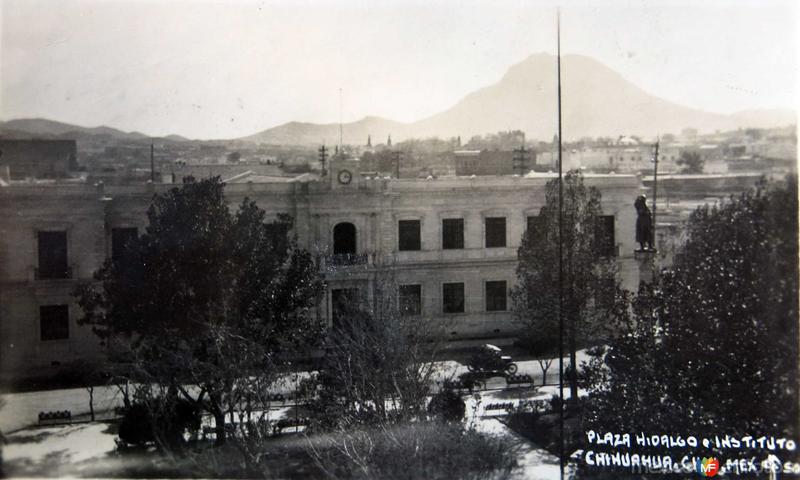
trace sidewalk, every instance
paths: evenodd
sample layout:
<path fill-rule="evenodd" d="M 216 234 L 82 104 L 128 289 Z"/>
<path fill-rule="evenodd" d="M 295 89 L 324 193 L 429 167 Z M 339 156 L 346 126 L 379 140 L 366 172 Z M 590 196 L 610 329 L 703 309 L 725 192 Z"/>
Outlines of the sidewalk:
<path fill-rule="evenodd" d="M 482 418 L 476 424 L 476 428 L 482 432 L 513 437 L 519 443 L 518 460 L 518 466 L 512 473 L 511 480 L 557 480 L 561 477 L 558 457 L 537 446 L 525 438 L 520 436 L 497 419 Z"/>

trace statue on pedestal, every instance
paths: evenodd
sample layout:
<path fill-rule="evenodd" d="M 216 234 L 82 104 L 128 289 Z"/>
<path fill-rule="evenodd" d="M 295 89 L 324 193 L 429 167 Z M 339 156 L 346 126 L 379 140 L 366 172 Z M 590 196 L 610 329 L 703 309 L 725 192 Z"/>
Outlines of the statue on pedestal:
<path fill-rule="evenodd" d="M 640 252 L 653 251 L 653 233 L 652 216 L 647 204 L 647 199 L 645 195 L 639 195 L 636 199 L 634 206 L 637 212 L 636 229 L 636 242 L 640 243 Z"/>

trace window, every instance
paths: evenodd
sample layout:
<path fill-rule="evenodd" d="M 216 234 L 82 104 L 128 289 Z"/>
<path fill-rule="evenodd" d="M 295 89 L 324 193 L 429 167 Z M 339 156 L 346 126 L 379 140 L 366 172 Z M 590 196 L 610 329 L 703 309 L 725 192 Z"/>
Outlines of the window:
<path fill-rule="evenodd" d="M 443 313 L 464 313 L 464 283 L 445 283 L 442 288 L 443 298 Z"/>
<path fill-rule="evenodd" d="M 506 219 L 503 217 L 489 217 L 485 219 L 485 243 L 487 248 L 506 247 Z"/>
<path fill-rule="evenodd" d="M 595 241 L 597 244 L 597 251 L 602 256 L 616 256 L 616 249 L 614 229 L 614 215 L 604 215 L 598 217 L 597 220 L 598 224 L 595 233 Z"/>
<path fill-rule="evenodd" d="M 464 220 L 460 218 L 457 219 L 443 219 L 442 224 L 442 249 L 464 249 Z"/>
<path fill-rule="evenodd" d="M 355 254 L 357 245 L 356 227 L 351 223 L 339 223 L 334 227 L 333 234 L 334 239 L 333 244 L 334 250 L 334 254 Z"/>
<path fill-rule="evenodd" d="M 420 220 L 399 220 L 399 250 L 404 251 L 412 251 L 421 249 L 420 228 Z"/>
<path fill-rule="evenodd" d="M 399 302 L 400 314 L 406 316 L 413 316 L 421 314 L 421 302 L 422 298 L 421 293 L 421 285 L 400 285 L 399 290 Z"/>
<path fill-rule="evenodd" d="M 506 281 L 487 281 L 485 285 L 486 311 L 503 311 L 507 310 L 507 290 Z"/>
<path fill-rule="evenodd" d="M 128 243 L 132 240 L 136 238 L 138 233 L 136 228 L 112 228 L 111 237 L 112 235 L 112 244 L 111 257 L 113 261 L 117 261 L 121 259 L 125 253 Z"/>
<path fill-rule="evenodd" d="M 598 308 L 605 309 L 607 310 L 613 308 L 615 302 L 616 286 L 615 278 L 604 278 L 598 279 L 595 294 L 595 303 Z"/>
<path fill-rule="evenodd" d="M 65 231 L 40 231 L 37 233 L 38 245 L 38 263 L 37 278 L 44 279 L 62 279 L 71 277 L 69 270 L 67 255 L 67 235 Z"/>
<path fill-rule="evenodd" d="M 49 306 L 40 306 L 40 337 L 42 341 L 69 339 L 69 314 L 67 305 L 51 305 Z"/>
<path fill-rule="evenodd" d="M 331 312 L 333 327 L 341 327 L 343 320 L 346 320 L 348 316 L 352 315 L 360 307 L 359 290 L 356 288 L 347 288 L 343 289 L 336 289 L 332 290 L 332 310 Z"/>

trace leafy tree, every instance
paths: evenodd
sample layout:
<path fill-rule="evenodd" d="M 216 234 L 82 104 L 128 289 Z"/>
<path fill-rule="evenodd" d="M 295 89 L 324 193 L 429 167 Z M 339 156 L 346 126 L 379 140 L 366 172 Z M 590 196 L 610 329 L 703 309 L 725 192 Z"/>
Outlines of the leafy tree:
<path fill-rule="evenodd" d="M 669 432 L 687 435 L 705 431 L 720 434 L 787 437 L 797 437 L 798 405 L 798 203 L 796 178 L 792 177 L 779 184 L 760 184 L 756 190 L 744 194 L 719 207 L 702 206 L 693 213 L 687 225 L 687 240 L 676 256 L 672 267 L 664 272 L 656 285 L 641 290 L 636 302 L 631 333 L 614 342 L 606 356 L 595 359 L 587 377 L 591 390 L 587 427 L 595 430 Z"/>
<path fill-rule="evenodd" d="M 579 345 L 600 341 L 615 331 L 615 327 L 627 314 L 626 296 L 619 286 L 614 259 L 607 257 L 609 240 L 600 219 L 602 214 L 601 195 L 597 188 L 584 186 L 582 174 L 578 171 L 570 171 L 563 178 L 563 228 L 561 241 L 563 260 L 563 300 L 559 302 L 559 229 L 558 178 L 546 184 L 546 201 L 533 228 L 526 232 L 518 252 L 517 285 L 512 292 L 516 319 L 525 329 L 528 344 L 542 351 L 531 351 L 536 354 L 550 353 L 559 342 L 559 309 L 562 305 L 566 337 L 571 365 L 576 365 L 576 352 Z M 571 398 L 577 399 L 577 378 L 572 374 L 569 379 Z"/>
<path fill-rule="evenodd" d="M 676 160 L 676 164 L 682 167 L 681 173 L 694 174 L 703 172 L 704 165 L 704 161 L 698 152 L 688 151 L 682 151 L 679 158 Z"/>
<path fill-rule="evenodd" d="M 156 196 L 147 214 L 149 223 L 144 234 L 128 244 L 126 252 L 118 261 L 107 260 L 94 277 L 96 282 L 79 286 L 76 295 L 85 315 L 80 322 L 90 325 L 102 339 L 126 346 L 132 380 L 146 389 L 158 388 L 173 404 L 179 395 L 214 415 L 218 444 L 225 441 L 225 414 L 232 411 L 252 388 L 263 388 L 271 379 L 282 352 L 290 351 L 303 342 L 314 340 L 320 330 L 311 310 L 320 293 L 321 283 L 309 253 L 298 248 L 290 237 L 291 221 L 287 215 L 268 223 L 265 213 L 251 200 L 245 199 L 234 213 L 225 201 L 222 182 L 217 178 L 198 181 L 187 179 L 182 186 Z"/>
<path fill-rule="evenodd" d="M 510 130 L 487 134 L 483 136 L 478 135 L 471 137 L 469 141 L 465 146 L 466 149 L 483 150 L 498 150 L 509 151 L 515 148 L 518 148 L 525 143 L 525 135 L 523 131 L 519 130 Z"/>

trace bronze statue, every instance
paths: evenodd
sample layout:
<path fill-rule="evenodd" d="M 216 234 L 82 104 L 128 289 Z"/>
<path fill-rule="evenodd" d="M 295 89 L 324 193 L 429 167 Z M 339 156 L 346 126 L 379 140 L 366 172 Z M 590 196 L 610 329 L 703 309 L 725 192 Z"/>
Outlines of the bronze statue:
<path fill-rule="evenodd" d="M 647 205 L 647 199 L 645 195 L 639 195 L 636 199 L 634 206 L 637 212 L 636 229 L 636 240 L 640 245 L 640 251 L 653 251 L 653 229 L 651 213 Z"/>

